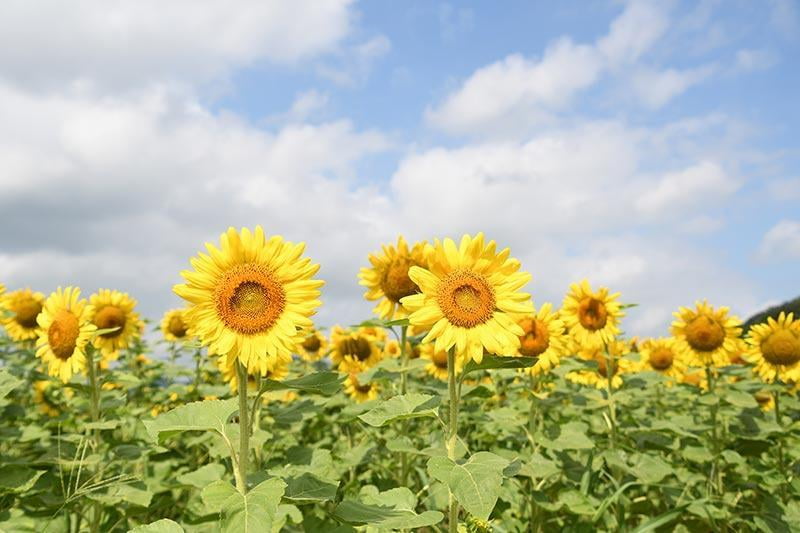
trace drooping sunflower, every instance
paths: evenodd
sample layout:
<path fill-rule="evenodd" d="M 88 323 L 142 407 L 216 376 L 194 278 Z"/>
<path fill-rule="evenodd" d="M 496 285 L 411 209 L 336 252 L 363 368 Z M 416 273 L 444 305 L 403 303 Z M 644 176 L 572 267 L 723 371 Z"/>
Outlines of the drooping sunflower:
<path fill-rule="evenodd" d="M 367 287 L 364 297 L 369 301 L 380 300 L 373 312 L 381 318 L 389 320 L 406 318 L 408 314 L 400 302 L 403 297 L 419 293 L 419 287 L 409 276 L 409 269 L 414 266 L 425 267 L 425 242 L 417 242 L 409 249 L 408 245 L 403 236 L 398 236 L 397 247 L 390 245 L 382 245 L 382 254 L 369 254 L 370 267 L 362 267 L 359 274 L 360 285 Z"/>
<path fill-rule="evenodd" d="M 195 269 L 181 272 L 187 283 L 174 286 L 174 291 L 189 302 L 186 315 L 191 331 L 212 353 L 230 356 L 245 365 L 250 372 L 263 374 L 282 362 L 289 362 L 296 343 L 297 331 L 314 327 L 311 318 L 319 304 L 320 289 L 324 281 L 311 279 L 320 267 L 302 256 L 305 245 L 288 242 L 278 235 L 267 238 L 259 225 L 255 230 L 230 228 L 220 237 L 220 249 L 207 242 L 208 255 L 202 252 L 190 262 Z"/>
<path fill-rule="evenodd" d="M 134 310 L 137 302 L 126 293 L 108 289 L 101 289 L 96 293 L 91 295 L 90 300 L 93 311 L 90 319 L 98 329 L 104 329 L 119 328 L 113 331 L 97 335 L 93 342 L 94 347 L 101 351 L 104 358 L 113 360 L 117 357 L 119 350 L 127 348 L 131 340 L 141 333 L 142 323 L 138 314 Z"/>
<path fill-rule="evenodd" d="M 751 347 L 744 356 L 749 362 L 755 365 L 754 370 L 765 382 L 770 383 L 778 379 L 785 382 L 800 382 L 800 319 L 794 319 L 793 313 L 780 312 L 777 320 L 769 316 L 766 323 L 756 324 L 751 327 L 746 340 Z"/>
<path fill-rule="evenodd" d="M 97 328 L 90 320 L 93 310 L 91 305 L 84 299 L 80 299 L 80 289 L 73 287 L 59 288 L 45 300 L 42 312 L 36 319 L 40 328 L 36 348 L 36 354 L 47 366 L 49 375 L 60 378 L 65 384 L 74 374 L 86 371 L 86 345 Z"/>
<path fill-rule="evenodd" d="M 228 383 L 232 392 L 236 393 L 238 389 L 238 376 L 235 364 L 235 358 L 230 357 L 218 357 L 216 363 L 224 381 Z M 280 361 L 265 373 L 261 374 L 261 378 L 281 381 L 285 379 L 289 371 L 289 362 Z M 248 372 L 248 389 L 249 393 L 257 392 L 258 374 Z"/>
<path fill-rule="evenodd" d="M 185 314 L 185 309 L 173 309 L 168 311 L 164 314 L 160 323 L 160 328 L 165 339 L 171 342 L 179 342 L 187 339 L 191 336 Z"/>
<path fill-rule="evenodd" d="M 295 352 L 305 361 L 312 362 L 320 360 L 327 351 L 328 343 L 327 337 L 319 330 L 313 328 L 307 331 L 299 332 L 296 344 Z"/>
<path fill-rule="evenodd" d="M 569 332 L 581 346 L 594 343 L 611 342 L 615 336 L 620 335 L 619 323 L 624 314 L 617 299 L 621 293 L 609 294 L 609 288 L 603 287 L 593 292 L 588 280 L 584 279 L 579 283 L 570 284 L 570 292 L 566 295 L 560 312 L 560 316 Z"/>
<path fill-rule="evenodd" d="M 567 339 L 564 325 L 557 313 L 552 311 L 552 304 L 546 303 L 541 306 L 538 312 L 534 311 L 532 315 L 523 317 L 518 323 L 524 331 L 524 335 L 520 336 L 520 346 L 517 354 L 523 357 L 536 358 L 536 363 L 532 366 L 523 370 L 534 376 L 540 375 L 549 371 L 559 364 L 561 357 L 566 353 Z"/>
<path fill-rule="evenodd" d="M 334 366 L 339 366 L 344 360 L 353 360 L 363 363 L 366 368 L 372 367 L 382 359 L 383 354 L 379 344 L 386 340 L 386 333 L 383 329 L 360 327 L 354 330 L 349 330 L 337 325 L 331 329 L 331 346 L 330 355 Z"/>
<path fill-rule="evenodd" d="M 660 338 L 656 339 L 648 339 L 639 345 L 641 358 L 640 361 L 641 369 L 657 372 L 670 379 L 669 384 L 679 380 L 684 376 L 686 370 L 686 365 L 683 359 L 683 354 L 678 348 L 675 339 L 671 338 Z"/>
<path fill-rule="evenodd" d="M 715 309 L 705 301 L 697 302 L 694 310 L 682 307 L 674 315 L 677 319 L 672 323 L 671 332 L 677 342 L 677 347 L 684 355 L 686 363 L 693 366 L 726 366 L 730 363 L 731 354 L 736 352 L 739 343 L 738 339 L 741 333 L 740 321 L 735 317 L 728 317 L 728 307 L 720 307 Z"/>
<path fill-rule="evenodd" d="M 623 384 L 622 375 L 636 370 L 635 363 L 622 357 L 629 353 L 629 345 L 623 341 L 615 340 L 605 345 L 595 342 L 581 347 L 577 355 L 584 360 L 597 362 L 597 370 L 580 370 L 567 373 L 565 379 L 582 385 L 593 386 L 598 389 L 606 389 L 610 378 L 612 389 L 620 388 Z M 609 370 L 608 359 L 605 349 L 613 356 L 613 366 Z"/>
<path fill-rule="evenodd" d="M 426 373 L 440 380 L 447 381 L 448 377 L 448 353 L 445 351 L 436 351 L 433 343 L 425 343 L 420 345 L 420 358 L 430 362 L 425 366 Z M 464 365 L 464 356 L 456 356 L 455 361 L 455 370 L 456 374 L 460 374 Z"/>
<path fill-rule="evenodd" d="M 43 294 L 39 292 L 33 292 L 29 287 L 9 292 L 0 297 L 0 309 L 6 313 L 0 313 L 0 322 L 4 327 L 8 335 L 13 341 L 20 342 L 35 339 L 38 335 L 37 317 L 41 313 L 45 299 Z"/>
<path fill-rule="evenodd" d="M 483 233 L 474 236 L 464 235 L 458 247 L 452 239 L 437 240 L 427 254 L 428 268 L 413 266 L 408 275 L 421 288 L 421 293 L 402 298 L 402 303 L 410 313 L 409 319 L 412 325 L 430 328 L 422 342 L 435 342 L 435 351 L 446 351 L 454 347 L 459 356 L 481 362 L 485 350 L 492 354 L 514 355 L 520 344 L 519 338 L 524 332 L 516 322 L 520 315 L 533 313 L 530 295 L 519 291 L 532 278 L 528 272 L 519 272 L 520 264 L 518 260 L 511 258 L 508 247 L 497 254 L 495 241 L 485 243 Z"/>
<path fill-rule="evenodd" d="M 379 385 L 375 382 L 363 383 L 359 383 L 358 374 L 368 368 L 363 362 L 357 360 L 349 359 L 343 363 L 342 368 L 346 369 L 347 373 L 347 378 L 345 379 L 344 386 L 345 393 L 352 399 L 358 403 L 360 403 L 376 399 L 380 391 Z"/>

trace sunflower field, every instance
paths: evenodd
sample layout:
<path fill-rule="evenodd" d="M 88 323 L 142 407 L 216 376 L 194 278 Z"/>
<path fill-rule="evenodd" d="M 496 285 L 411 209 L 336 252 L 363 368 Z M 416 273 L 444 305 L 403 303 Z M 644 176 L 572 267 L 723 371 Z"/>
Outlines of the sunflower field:
<path fill-rule="evenodd" d="M 0 532 L 339 532 L 362 531 L 485 532 L 616 531 L 635 532 L 800 532 L 800 318 L 784 312 L 746 329 L 720 302 L 698 301 L 676 310 L 673 325 L 658 338 L 635 338 L 623 332 L 628 304 L 620 294 L 585 280 L 573 283 L 560 304 L 541 302 L 522 290 L 532 278 L 515 258 L 482 235 L 407 244 L 402 237 L 366 258 L 358 279 L 376 308 L 364 322 L 323 328 L 313 322 L 324 282 L 315 277 L 320 266 L 304 255 L 304 247 L 257 229 L 229 229 L 190 261 L 174 291 L 186 304 L 166 312 L 157 324 L 141 319 L 132 296 L 109 288 L 87 296 L 67 285 L 47 296 L 28 288 L 0 288 Z"/>

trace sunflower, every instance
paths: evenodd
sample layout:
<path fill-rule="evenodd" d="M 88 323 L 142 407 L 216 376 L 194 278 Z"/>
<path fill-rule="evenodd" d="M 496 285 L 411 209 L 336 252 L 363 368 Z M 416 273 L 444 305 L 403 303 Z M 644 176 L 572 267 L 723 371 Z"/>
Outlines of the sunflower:
<path fill-rule="evenodd" d="M 191 336 L 185 315 L 185 309 L 173 309 L 168 311 L 164 314 L 160 323 L 160 328 L 164 337 L 167 341 L 174 342 L 183 341 Z"/>
<path fill-rule="evenodd" d="M 567 339 L 563 322 L 558 317 L 558 313 L 552 311 L 552 304 L 544 303 L 539 311 L 524 317 L 517 322 L 524 331 L 524 335 L 520 336 L 520 346 L 518 352 L 519 356 L 532 358 L 537 361 L 534 365 L 523 370 L 531 375 L 536 376 L 549 371 L 559 364 L 560 358 L 566 353 L 567 345 Z"/>
<path fill-rule="evenodd" d="M 33 292 L 29 287 L 4 294 L 0 299 L 0 311 L 6 311 L 0 315 L 0 322 L 5 328 L 8 335 L 13 341 L 20 342 L 35 339 L 38 335 L 37 317 L 41 313 L 45 299 L 43 294 L 39 292 Z"/>
<path fill-rule="evenodd" d="M 677 320 L 672 323 L 671 332 L 676 339 L 678 349 L 684 354 L 687 364 L 695 366 L 728 366 L 731 356 L 740 345 L 738 339 L 741 333 L 740 322 L 736 317 L 728 317 L 728 307 L 714 308 L 704 301 L 697 302 L 695 310 L 682 307 L 674 315 Z"/>
<path fill-rule="evenodd" d="M 247 227 L 238 232 L 232 227 L 220 237 L 220 249 L 207 242 L 208 255 L 201 253 L 190 261 L 194 269 L 181 272 L 187 283 L 174 286 L 174 291 L 189 302 L 186 318 L 193 334 L 215 354 L 228 355 L 242 363 L 252 373 L 265 373 L 280 363 L 288 363 L 295 348 L 297 331 L 314 327 L 310 318 L 321 303 L 318 299 L 323 281 L 311 279 L 320 267 L 302 256 L 305 245 L 288 242 L 279 236 L 266 238 L 262 228 L 258 225 L 252 233 Z"/>
<path fill-rule="evenodd" d="M 93 324 L 99 329 L 105 329 L 118 328 L 113 331 L 95 336 L 93 343 L 94 347 L 101 351 L 103 358 L 110 361 L 116 360 L 119 350 L 127 348 L 129 342 L 141 333 L 142 323 L 138 315 L 134 310 L 137 302 L 127 294 L 114 290 L 102 289 L 90 296 L 93 312 L 90 316 Z"/>
<path fill-rule="evenodd" d="M 36 343 L 36 356 L 42 359 L 47 366 L 49 375 L 58 377 L 65 383 L 69 381 L 73 374 L 83 372 L 86 367 L 86 345 L 97 328 L 90 320 L 93 313 L 92 306 L 84 299 L 80 299 L 80 289 L 73 287 L 59 288 L 46 299 L 42 312 L 36 319 L 40 328 L 39 337 Z"/>
<path fill-rule="evenodd" d="M 379 343 L 385 341 L 386 335 L 384 329 L 361 327 L 354 330 L 348 330 L 339 326 L 334 326 L 331 331 L 331 346 L 330 355 L 334 366 L 339 366 L 344 360 L 353 360 L 363 363 L 366 368 L 373 366 L 379 362 L 383 356 Z"/>
<path fill-rule="evenodd" d="M 609 294 L 609 288 L 601 287 L 597 292 L 593 292 L 588 281 L 584 279 L 579 283 L 571 284 L 570 291 L 565 297 L 560 314 L 569 332 L 579 344 L 584 345 L 592 343 L 607 343 L 612 341 L 615 336 L 620 334 L 619 322 L 624 313 L 617 299 L 620 293 Z"/>
<path fill-rule="evenodd" d="M 61 405 L 48 394 L 53 382 L 49 380 L 38 380 L 33 383 L 33 391 L 34 393 L 33 398 L 34 402 L 41 413 L 49 417 L 57 417 L 61 412 Z"/>
<path fill-rule="evenodd" d="M 708 391 L 708 383 L 707 376 L 704 370 L 696 369 L 687 369 L 686 373 L 680 378 L 680 382 L 689 385 L 699 388 L 704 391 Z"/>
<path fill-rule="evenodd" d="M 607 389 L 610 375 L 612 388 L 620 388 L 623 383 L 622 375 L 636 370 L 636 365 L 631 361 L 622 357 L 629 352 L 629 345 L 625 342 L 614 340 L 604 348 L 602 344 L 596 343 L 591 343 L 580 348 L 578 356 L 587 361 L 594 361 L 597 365 L 597 370 L 585 370 L 568 372 L 564 378 L 575 383 L 596 387 L 598 389 Z M 608 359 L 606 350 L 613 356 L 614 364 L 609 372 Z"/>
<path fill-rule="evenodd" d="M 520 262 L 510 257 L 509 248 L 497 253 L 495 241 L 485 243 L 483 233 L 474 236 L 464 235 L 458 247 L 453 240 L 436 241 L 427 256 L 428 270 L 414 265 L 408 274 L 423 292 L 402 298 L 402 303 L 410 313 L 411 325 L 431 328 L 422 342 L 435 341 L 435 351 L 446 351 L 454 347 L 460 356 L 480 362 L 484 352 L 507 355 L 515 354 L 520 344 L 519 338 L 524 332 L 516 322 L 519 315 L 532 313 L 533 309 L 529 294 L 518 291 L 532 278 L 528 272 L 519 272 Z"/>
<path fill-rule="evenodd" d="M 660 338 L 658 339 L 649 339 L 640 344 L 640 368 L 643 370 L 655 371 L 670 379 L 670 383 L 680 380 L 684 375 L 686 371 L 686 365 L 683 359 L 682 353 L 678 348 L 675 339 L 671 338 Z"/>
<path fill-rule="evenodd" d="M 775 406 L 774 396 L 770 392 L 766 391 L 759 391 L 753 394 L 755 399 L 762 411 L 767 412 L 774 410 Z"/>
<path fill-rule="evenodd" d="M 343 363 L 342 368 L 346 369 L 348 375 L 344 383 L 344 390 L 347 395 L 358 403 L 360 403 L 376 399 L 380 389 L 377 383 L 372 382 L 365 384 L 360 383 L 358 379 L 358 374 L 368 368 L 363 362 L 357 360 L 349 359 Z"/>
<path fill-rule="evenodd" d="M 238 376 L 235 364 L 236 358 L 220 357 L 217 360 L 217 366 L 221 373 L 224 381 L 228 383 L 234 394 L 238 389 Z M 265 373 L 261 374 L 261 379 L 269 379 L 279 381 L 284 380 L 288 374 L 290 362 L 281 361 L 275 365 Z M 248 372 L 248 389 L 249 393 L 253 393 L 257 392 L 257 373 L 255 374 Z"/>
<path fill-rule="evenodd" d="M 359 274 L 360 285 L 367 287 L 364 297 L 369 301 L 380 300 L 373 312 L 381 318 L 389 320 L 406 318 L 408 314 L 400 302 L 403 297 L 419 293 L 419 286 L 409 278 L 409 269 L 414 266 L 425 267 L 425 242 L 416 242 L 410 250 L 403 236 L 398 236 L 397 247 L 390 245 L 382 245 L 382 254 L 369 254 L 370 267 L 362 267 Z"/>
<path fill-rule="evenodd" d="M 319 360 L 323 357 L 327 349 L 328 341 L 325 335 L 317 329 L 314 328 L 300 333 L 296 342 L 295 352 L 305 361 L 312 362 Z"/>
<path fill-rule="evenodd" d="M 766 323 L 756 324 L 750 328 L 747 338 L 750 348 L 745 356 L 748 361 L 755 365 L 754 371 L 766 382 L 770 383 L 777 379 L 786 382 L 795 382 L 800 381 L 800 319 L 794 319 L 793 313 L 780 312 L 777 320 L 769 316 Z"/>
<path fill-rule="evenodd" d="M 425 368 L 426 372 L 430 375 L 445 382 L 448 378 L 448 353 L 445 351 L 435 351 L 433 343 L 420 344 L 420 358 L 429 361 Z M 455 361 L 456 367 L 455 371 L 458 375 L 462 370 L 464 364 L 463 357 L 457 355 Z"/>

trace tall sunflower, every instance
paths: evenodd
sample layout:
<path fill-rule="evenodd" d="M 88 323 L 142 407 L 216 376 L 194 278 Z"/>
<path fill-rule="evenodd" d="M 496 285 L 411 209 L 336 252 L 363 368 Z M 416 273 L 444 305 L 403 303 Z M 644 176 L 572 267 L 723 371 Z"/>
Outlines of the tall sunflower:
<path fill-rule="evenodd" d="M 295 351 L 304 361 L 313 362 L 323 358 L 328 346 L 328 341 L 325 335 L 320 331 L 313 327 L 312 329 L 298 333 Z"/>
<path fill-rule="evenodd" d="M 508 247 L 497 254 L 495 240 L 485 244 L 483 233 L 474 236 L 464 235 L 458 247 L 452 239 L 437 242 L 428 252 L 428 269 L 417 266 L 410 267 L 409 276 L 421 288 L 421 293 L 402 298 L 402 303 L 410 313 L 409 319 L 412 325 L 431 328 L 422 342 L 435 342 L 435 351 L 446 351 L 454 347 L 458 355 L 481 362 L 485 350 L 492 354 L 514 355 L 520 344 L 519 338 L 524 332 L 516 322 L 519 315 L 532 313 L 533 309 L 529 294 L 518 291 L 532 278 L 528 272 L 519 272 L 520 262 L 511 258 Z"/>
<path fill-rule="evenodd" d="M 42 312 L 37 319 L 40 328 L 39 337 L 36 343 L 36 355 L 47 365 L 49 375 L 58 377 L 66 384 L 74 374 L 86 371 L 86 346 L 97 327 L 89 321 L 94 309 L 85 299 L 80 299 L 80 289 L 73 287 L 59 288 L 46 299 Z"/>
<path fill-rule="evenodd" d="M 588 281 L 585 279 L 578 283 L 571 284 L 570 291 L 565 297 L 560 314 L 569 332 L 580 345 L 596 343 L 610 343 L 620 332 L 619 323 L 624 314 L 617 299 L 621 293 L 609 294 L 609 288 L 601 287 L 598 291 L 593 291 Z"/>
<path fill-rule="evenodd" d="M 636 370 L 636 365 L 629 360 L 622 357 L 629 353 L 629 345 L 623 341 L 615 340 L 605 345 L 598 343 L 592 343 L 582 346 L 577 353 L 579 357 L 587 361 L 594 361 L 597 365 L 597 370 L 583 370 L 570 372 L 566 374 L 565 378 L 572 382 L 589 386 L 593 386 L 598 389 L 606 389 L 610 379 L 612 389 L 620 388 L 623 384 L 622 375 Z M 609 368 L 606 350 L 613 355 L 614 366 Z"/>
<path fill-rule="evenodd" d="M 419 293 L 419 286 L 409 278 L 409 269 L 414 266 L 425 267 L 425 242 L 417 242 L 409 249 L 408 245 L 403 236 L 398 236 L 396 249 L 394 245 L 383 245 L 381 254 L 369 254 L 370 267 L 362 267 L 359 274 L 360 285 L 367 287 L 364 297 L 369 301 L 380 300 L 373 312 L 381 318 L 388 320 L 406 318 L 408 314 L 400 302 L 403 297 Z"/>
<path fill-rule="evenodd" d="M 311 279 L 320 267 L 302 256 L 305 245 L 288 242 L 278 235 L 267 238 L 259 225 L 252 233 L 247 227 L 238 232 L 232 227 L 220 237 L 220 249 L 209 243 L 205 244 L 209 254 L 201 253 L 190 261 L 194 269 L 181 272 L 187 283 L 174 286 L 174 291 L 190 303 L 186 314 L 191 330 L 212 353 L 232 356 L 253 372 L 265 373 L 281 362 L 288 362 L 295 347 L 297 331 L 314 326 L 310 318 L 320 304 L 319 297 L 323 281 Z"/>
<path fill-rule="evenodd" d="M 766 323 L 756 324 L 750 328 L 747 338 L 750 349 L 745 355 L 746 360 L 755 365 L 754 371 L 766 382 L 770 383 L 778 379 L 784 382 L 800 382 L 800 319 L 794 319 L 793 313 L 780 312 L 777 320 L 769 316 Z"/>
<path fill-rule="evenodd" d="M 334 366 L 339 366 L 344 360 L 353 360 L 363 363 L 366 368 L 376 365 L 384 356 L 379 344 L 387 339 L 384 329 L 360 327 L 354 330 L 349 330 L 337 325 L 331 329 L 331 348 L 330 355 Z"/>
<path fill-rule="evenodd" d="M 518 323 L 523 330 L 524 335 L 520 336 L 520 346 L 518 352 L 519 356 L 533 358 L 537 361 L 534 365 L 525 369 L 525 372 L 535 376 L 548 372 L 559 364 L 561 357 L 566 353 L 567 345 L 567 338 L 564 325 L 557 313 L 552 311 L 552 304 L 546 303 L 541 306 L 538 312 L 534 311 L 532 315 L 523 317 Z"/>
<path fill-rule="evenodd" d="M 433 343 L 425 343 L 420 345 L 420 358 L 428 361 L 425 367 L 426 372 L 432 376 L 443 381 L 447 381 L 448 377 L 448 355 L 446 351 L 436 351 Z M 455 373 L 460 374 L 462 370 L 464 362 L 464 357 L 458 355 L 455 359 L 456 366 Z"/>
<path fill-rule="evenodd" d="M 0 313 L 0 322 L 5 328 L 8 335 L 13 341 L 20 342 L 35 339 L 38 335 L 37 317 L 41 313 L 45 299 L 43 294 L 39 292 L 33 292 L 29 287 L 5 293 L 0 299 L 0 310 L 6 313 Z"/>
<path fill-rule="evenodd" d="M 709 366 L 727 366 L 730 362 L 731 354 L 735 353 L 739 344 L 738 339 L 741 333 L 740 321 L 735 317 L 728 317 L 728 307 L 713 308 L 705 301 L 696 303 L 696 309 L 681 307 L 678 312 L 674 313 L 676 320 L 672 323 L 671 332 L 676 339 L 678 348 L 685 356 L 687 364 L 704 367 Z"/>
<path fill-rule="evenodd" d="M 171 342 L 177 342 L 185 340 L 191 336 L 185 315 L 185 309 L 173 309 L 168 311 L 164 314 L 160 323 L 160 328 L 165 339 Z"/>
<path fill-rule="evenodd" d="M 686 371 L 686 365 L 683 359 L 682 353 L 678 348 L 675 339 L 671 338 L 660 338 L 658 339 L 649 339 L 640 344 L 640 365 L 642 370 L 648 370 L 657 372 L 670 379 L 670 383 L 681 380 Z"/>
<path fill-rule="evenodd" d="M 138 315 L 134 310 L 137 302 L 126 293 L 108 289 L 101 289 L 96 293 L 91 295 L 89 300 L 93 310 L 90 319 L 98 329 L 104 329 L 119 328 L 113 331 L 95 336 L 93 343 L 94 347 L 101 351 L 104 359 L 116 359 L 119 350 L 127 348 L 131 340 L 141 334 L 143 324 Z"/>

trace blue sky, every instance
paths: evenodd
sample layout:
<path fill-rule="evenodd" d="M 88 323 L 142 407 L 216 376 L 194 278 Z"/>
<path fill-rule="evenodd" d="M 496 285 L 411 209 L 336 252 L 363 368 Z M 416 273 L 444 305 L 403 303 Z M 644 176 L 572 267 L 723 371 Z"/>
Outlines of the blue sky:
<path fill-rule="evenodd" d="M 151 318 L 180 303 L 170 290 L 189 257 L 229 226 L 262 224 L 267 232 L 306 242 L 327 283 L 320 323 L 350 323 L 370 313 L 354 277 L 367 255 L 401 233 L 419 240 L 483 231 L 513 252 L 532 273 L 534 302 L 560 301 L 570 282 L 585 278 L 623 292 L 623 300 L 641 303 L 624 324 L 631 334 L 665 334 L 672 310 L 704 297 L 743 316 L 800 293 L 795 274 L 800 261 L 800 104 L 800 4 L 794 0 L 673 2 L 656 1 L 482 2 L 358 2 L 327 0 L 291 3 L 244 1 L 233 11 L 222 1 L 161 3 L 153 1 L 87 4 L 80 12 L 53 3 L 0 5 L 0 114 L 0 184 L 4 233 L 0 248 L 0 280 L 9 286 L 32 285 L 45 292 L 75 282 L 89 292 L 104 286 L 130 291 Z"/>

